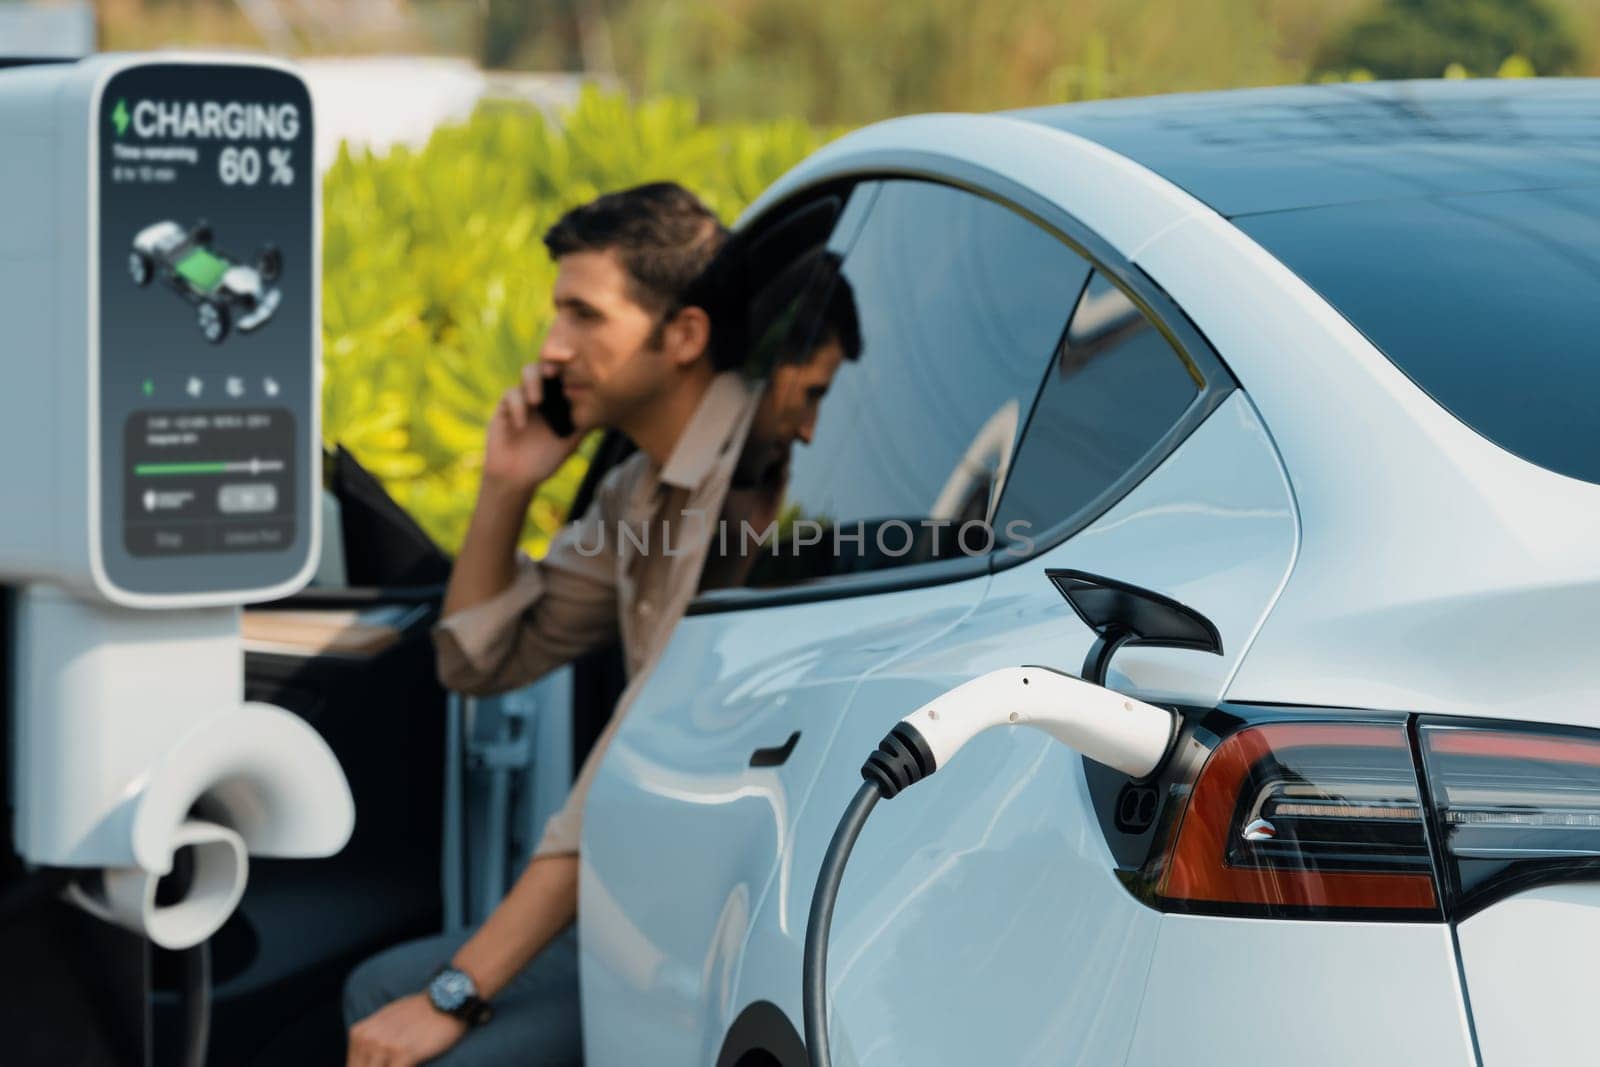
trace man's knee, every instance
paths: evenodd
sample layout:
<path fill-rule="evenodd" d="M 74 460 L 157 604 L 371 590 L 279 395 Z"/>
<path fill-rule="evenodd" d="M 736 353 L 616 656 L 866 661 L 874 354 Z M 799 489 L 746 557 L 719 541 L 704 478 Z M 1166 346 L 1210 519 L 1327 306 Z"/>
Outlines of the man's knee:
<path fill-rule="evenodd" d="M 383 969 L 384 953 L 365 960 L 348 975 L 343 988 L 343 1016 L 346 1030 L 391 999 L 384 995 Z"/>
<path fill-rule="evenodd" d="M 369 958 L 357 966 L 346 979 L 343 992 L 344 1023 L 347 1029 L 397 998 L 422 991 L 437 969 L 449 960 L 470 932 L 419 939 L 396 945 Z"/>

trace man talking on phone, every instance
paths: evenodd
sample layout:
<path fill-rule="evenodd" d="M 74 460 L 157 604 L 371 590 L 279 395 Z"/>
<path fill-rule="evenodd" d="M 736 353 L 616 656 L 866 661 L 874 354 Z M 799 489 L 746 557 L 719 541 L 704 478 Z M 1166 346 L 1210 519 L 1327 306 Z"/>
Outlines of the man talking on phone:
<path fill-rule="evenodd" d="M 441 680 L 448 688 L 469 693 L 497 693 L 524 685 L 594 647 L 620 639 L 629 682 L 608 724 L 585 762 L 563 809 L 550 821 L 531 861 L 499 905 L 477 930 L 401 944 L 369 960 L 352 973 L 344 991 L 350 1065 L 581 1064 L 575 926 L 582 807 L 600 757 L 699 583 L 712 519 L 719 513 L 756 403 L 755 390 L 737 371 L 719 371 L 711 362 L 709 314 L 687 294 L 726 239 L 726 231 L 698 199 L 675 183 L 655 183 L 601 197 L 562 216 L 543 238 L 559 269 L 554 289 L 555 317 L 538 359 L 501 398 L 488 426 L 481 489 L 434 634 Z M 602 426 L 623 431 L 639 450 L 604 477 L 588 510 L 558 533 L 537 563 L 517 552 L 517 541 L 534 492 L 574 451 L 585 432 Z M 561 421 L 546 394 L 558 381 L 570 406 L 571 430 L 563 437 L 550 424 Z"/>

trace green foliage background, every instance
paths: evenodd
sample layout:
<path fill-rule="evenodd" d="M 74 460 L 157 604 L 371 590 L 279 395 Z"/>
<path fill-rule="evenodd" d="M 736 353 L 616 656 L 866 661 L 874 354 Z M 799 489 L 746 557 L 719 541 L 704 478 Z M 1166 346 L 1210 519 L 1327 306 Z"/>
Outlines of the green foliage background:
<path fill-rule="evenodd" d="M 858 124 L 898 114 L 944 110 L 981 111 L 1099 98 L 1300 82 L 1363 71 L 1382 77 L 1438 77 L 1453 63 L 1474 76 L 1494 74 L 1515 54 L 1541 74 L 1600 73 L 1600 0 L 877 0 L 871 3 L 775 0 L 485 0 L 494 32 L 484 32 L 479 57 L 490 64 L 606 73 L 636 92 L 691 95 L 715 118 L 802 115 L 815 122 Z"/>
<path fill-rule="evenodd" d="M 713 120 L 800 116 L 813 123 L 852 125 L 905 113 L 945 110 L 982 111 L 1075 100 L 1348 78 L 1352 74 L 1437 77 L 1448 67 L 1476 75 L 1494 74 L 1513 56 L 1540 74 L 1600 74 L 1600 0 L 871 0 L 387 0 L 383 2 L 274 4 L 283 33 L 269 34 L 248 14 L 261 6 L 229 0 L 94 0 L 101 45 L 111 51 L 182 45 L 253 47 L 293 55 L 423 54 L 469 56 L 486 68 L 577 72 L 641 94 L 692 97 Z"/>
<path fill-rule="evenodd" d="M 439 129 L 420 152 L 397 148 L 383 156 L 342 151 L 324 184 L 324 438 L 327 445 L 344 444 L 445 549 L 458 550 L 477 493 L 484 426 L 498 398 L 536 354 L 551 312 L 548 298 L 555 273 L 540 238 L 565 210 L 604 192 L 660 178 L 682 181 L 728 221 L 784 171 L 820 145 L 825 137 L 798 119 L 756 123 L 704 123 L 689 100 L 662 97 L 633 106 L 620 96 L 589 90 L 559 123 L 524 105 L 485 104 L 466 123 Z M 538 555 L 562 521 L 587 464 L 592 441 L 538 493 L 523 532 L 524 547 Z"/>

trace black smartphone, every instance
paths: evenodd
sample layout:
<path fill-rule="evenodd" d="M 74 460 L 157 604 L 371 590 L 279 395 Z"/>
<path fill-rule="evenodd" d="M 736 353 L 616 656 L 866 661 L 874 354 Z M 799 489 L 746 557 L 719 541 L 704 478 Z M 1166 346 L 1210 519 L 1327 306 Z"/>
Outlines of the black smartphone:
<path fill-rule="evenodd" d="M 542 395 L 538 410 L 545 421 L 558 436 L 564 438 L 571 435 L 575 428 L 568 399 L 565 393 L 562 381 L 559 377 L 542 378 Z"/>

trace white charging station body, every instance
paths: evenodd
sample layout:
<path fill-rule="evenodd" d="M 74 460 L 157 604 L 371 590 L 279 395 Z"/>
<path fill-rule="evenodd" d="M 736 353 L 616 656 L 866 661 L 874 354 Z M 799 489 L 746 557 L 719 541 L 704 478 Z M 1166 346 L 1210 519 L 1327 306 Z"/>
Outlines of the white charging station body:
<path fill-rule="evenodd" d="M 320 538 L 320 183 L 313 157 L 310 93 L 289 67 L 270 60 L 178 55 L 114 56 L 0 69 L 0 318 L 6 380 L 0 392 L 0 445 L 13 462 L 6 482 L 13 505 L 0 532 L 0 583 L 9 589 L 12 830 L 17 851 L 29 864 L 100 870 L 97 892 L 73 890 L 80 904 L 172 948 L 198 942 L 219 927 L 244 891 L 245 855 L 325 856 L 341 848 L 353 829 L 353 801 L 334 755 L 311 727 L 288 711 L 244 701 L 240 605 L 291 594 L 314 573 Z M 196 875 L 186 901 L 157 910 L 154 887 L 181 848 L 194 849 Z"/>

